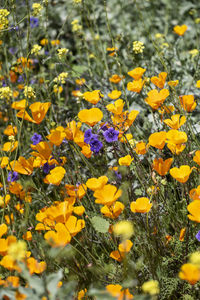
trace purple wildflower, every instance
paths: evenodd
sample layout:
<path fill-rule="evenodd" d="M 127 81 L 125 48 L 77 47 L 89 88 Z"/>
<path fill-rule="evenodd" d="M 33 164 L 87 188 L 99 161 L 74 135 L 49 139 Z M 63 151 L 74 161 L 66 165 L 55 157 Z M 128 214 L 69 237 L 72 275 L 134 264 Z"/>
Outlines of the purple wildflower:
<path fill-rule="evenodd" d="M 33 28 L 40 26 L 39 25 L 39 19 L 34 17 L 30 17 L 30 27 Z"/>
<path fill-rule="evenodd" d="M 89 144 L 91 148 L 91 152 L 92 151 L 96 153 L 98 153 L 101 149 L 103 146 L 103 144 L 95 137 L 94 139 L 93 136 L 90 140 Z"/>
<path fill-rule="evenodd" d="M 42 141 L 42 136 L 40 134 L 34 133 L 34 134 L 31 138 L 32 143 L 33 141 L 33 145 L 37 145 L 38 143 Z"/>
<path fill-rule="evenodd" d="M 200 242 L 200 229 L 196 235 L 196 239 Z"/>
<path fill-rule="evenodd" d="M 54 169 L 55 168 L 55 164 L 51 165 L 50 165 L 46 162 L 43 166 L 43 172 L 46 174 L 48 174 L 50 170 Z"/>
<path fill-rule="evenodd" d="M 92 133 L 92 129 L 89 129 L 85 131 L 84 138 L 84 142 L 88 144 L 90 142 L 91 138 L 94 138 L 98 139 L 97 135 L 95 135 Z"/>
<path fill-rule="evenodd" d="M 15 171 L 13 172 L 9 172 L 8 175 L 7 181 L 9 182 L 13 182 L 18 180 L 19 178 L 19 176 L 17 172 Z"/>
<path fill-rule="evenodd" d="M 104 132 L 103 133 L 105 140 L 109 143 L 111 143 L 118 140 L 119 131 L 117 131 L 113 128 L 110 128 L 108 129 Z"/>

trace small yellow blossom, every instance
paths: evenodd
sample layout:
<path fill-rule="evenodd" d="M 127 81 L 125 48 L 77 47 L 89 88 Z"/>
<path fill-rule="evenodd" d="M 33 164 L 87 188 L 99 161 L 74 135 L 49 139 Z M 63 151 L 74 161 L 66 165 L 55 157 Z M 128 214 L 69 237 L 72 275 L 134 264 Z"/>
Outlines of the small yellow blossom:
<path fill-rule="evenodd" d="M 72 1 L 76 4 L 82 3 L 82 0 L 74 0 Z"/>
<path fill-rule="evenodd" d="M 160 290 L 159 289 L 159 285 L 158 281 L 154 280 L 151 280 L 146 282 L 142 285 L 142 289 L 144 293 L 149 293 L 150 295 L 154 295 L 159 294 Z"/>
<path fill-rule="evenodd" d="M 196 24 L 199 24 L 200 22 L 200 18 L 196 18 L 195 21 Z"/>
<path fill-rule="evenodd" d="M 25 259 L 26 251 L 26 243 L 24 241 L 20 240 L 20 241 L 15 242 L 17 243 L 12 243 L 9 247 L 8 251 L 8 255 L 11 256 L 11 257 L 15 262 L 16 260 L 21 261 L 24 257 Z"/>
<path fill-rule="evenodd" d="M 122 236 L 122 239 L 126 240 L 127 239 L 128 239 L 133 235 L 134 231 L 133 227 L 132 222 L 128 221 L 121 221 L 117 223 L 116 223 L 113 228 L 113 230 L 114 234 L 118 236 Z"/>
<path fill-rule="evenodd" d="M 34 45 L 33 46 L 31 50 L 31 54 L 39 55 L 41 53 L 39 53 L 42 47 L 40 45 L 36 44 Z"/>
<path fill-rule="evenodd" d="M 7 16 L 11 13 L 6 9 L 0 9 L 0 30 L 2 30 L 8 27 L 8 26 L 9 20 L 8 22 Z"/>
<path fill-rule="evenodd" d="M 7 100 L 11 99 L 9 98 L 12 97 L 12 92 L 10 88 L 11 87 L 4 87 L 0 88 L 0 99 L 2 99 L 6 98 Z"/>
<path fill-rule="evenodd" d="M 61 73 L 53 80 L 55 83 L 59 83 L 64 84 L 66 80 L 67 76 L 68 78 L 68 73 L 67 72 L 63 72 Z"/>
<path fill-rule="evenodd" d="M 192 58 L 196 57 L 198 55 L 199 51 L 198 49 L 192 49 L 194 50 L 190 50 L 189 53 L 191 54 Z"/>
<path fill-rule="evenodd" d="M 79 31 L 83 28 L 82 27 L 79 23 L 79 20 L 77 19 L 73 20 L 71 23 L 72 27 L 72 31 L 75 32 Z"/>
<path fill-rule="evenodd" d="M 190 257 L 190 263 L 198 266 L 199 268 L 200 266 L 200 251 L 195 251 L 197 252 L 192 253 Z"/>
<path fill-rule="evenodd" d="M 40 3 L 33 3 L 32 7 L 33 11 L 33 15 L 35 16 L 39 15 L 39 14 L 41 11 L 43 7 L 42 6 Z"/>
<path fill-rule="evenodd" d="M 69 51 L 69 49 L 65 48 L 61 48 L 57 50 L 58 53 L 57 54 L 59 58 L 60 59 L 64 58 Z"/>
<path fill-rule="evenodd" d="M 24 94 L 26 98 L 36 98 L 35 93 L 32 87 L 29 86 L 25 86 L 24 89 Z"/>
<path fill-rule="evenodd" d="M 156 39 L 160 39 L 164 37 L 164 34 L 158 33 L 156 33 L 155 36 Z"/>
<path fill-rule="evenodd" d="M 143 51 L 145 47 L 144 48 L 144 43 L 140 41 L 134 41 L 133 44 L 133 50 L 135 54 L 143 53 Z"/>

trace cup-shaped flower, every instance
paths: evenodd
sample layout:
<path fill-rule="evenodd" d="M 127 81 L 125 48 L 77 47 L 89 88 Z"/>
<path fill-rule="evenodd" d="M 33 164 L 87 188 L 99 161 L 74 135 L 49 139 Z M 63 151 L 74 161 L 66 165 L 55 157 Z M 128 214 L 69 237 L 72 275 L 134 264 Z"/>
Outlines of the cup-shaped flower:
<path fill-rule="evenodd" d="M 188 28 L 187 25 L 183 24 L 184 25 L 178 25 L 174 26 L 174 28 L 173 29 L 176 34 L 180 36 L 183 36 L 187 29 Z"/>
<path fill-rule="evenodd" d="M 179 97 L 181 105 L 184 110 L 188 112 L 192 112 L 196 107 L 197 104 L 194 99 L 194 95 L 184 95 Z"/>
<path fill-rule="evenodd" d="M 119 98 L 121 95 L 122 94 L 121 91 L 115 90 L 114 90 L 110 93 L 108 93 L 108 97 L 114 100 Z"/>
<path fill-rule="evenodd" d="M 180 168 L 175 167 L 171 169 L 170 170 L 170 175 L 178 181 L 182 183 L 188 182 L 186 181 L 188 180 L 191 173 L 193 169 L 194 168 L 189 168 L 191 167 L 187 165 L 183 165 L 181 166 L 180 167 Z"/>
<path fill-rule="evenodd" d="M 145 73 L 146 69 L 139 67 L 136 68 L 128 72 L 128 75 L 132 77 L 133 79 L 138 80 L 141 78 L 144 73 Z"/>
<path fill-rule="evenodd" d="M 166 175 L 170 168 L 173 161 L 173 158 L 169 158 L 164 161 L 162 160 L 164 159 L 160 158 L 158 159 L 154 159 L 152 166 L 153 170 L 155 170 L 159 175 L 164 176 Z"/>
<path fill-rule="evenodd" d="M 55 167 L 54 169 L 50 171 L 50 175 L 49 173 L 44 179 L 44 182 L 49 184 L 58 185 L 60 184 L 66 172 L 64 168 L 59 166 L 60 167 Z"/>
<path fill-rule="evenodd" d="M 189 193 L 190 197 L 193 201 L 198 200 L 200 200 L 200 184 L 198 187 L 191 190 L 190 191 Z"/>
<path fill-rule="evenodd" d="M 106 176 L 102 176 L 98 178 L 91 178 L 87 180 L 86 185 L 87 187 L 93 191 L 95 191 L 99 189 L 103 189 L 102 188 L 108 181 L 108 177 Z"/>
<path fill-rule="evenodd" d="M 198 223 L 200 223 L 200 201 L 198 200 L 196 200 L 192 202 L 187 206 L 187 208 L 190 214 L 188 216 L 189 219 Z"/>
<path fill-rule="evenodd" d="M 118 284 L 111 284 L 106 286 L 106 290 L 108 291 L 111 296 L 116 297 L 117 300 L 121 300 L 125 299 L 128 300 L 133 299 L 133 295 L 131 293 L 130 295 L 129 289 L 122 289 L 122 286 Z"/>
<path fill-rule="evenodd" d="M 161 150 L 164 148 L 166 140 L 166 132 L 164 131 L 160 131 L 162 132 L 156 132 L 150 135 L 149 140 L 149 145 Z"/>
<path fill-rule="evenodd" d="M 142 89 L 145 82 L 144 80 L 140 79 L 138 80 L 133 80 L 132 82 L 128 82 L 127 87 L 128 90 L 133 92 L 140 93 L 140 92 Z"/>
<path fill-rule="evenodd" d="M 166 72 L 161 72 L 158 77 L 155 76 L 151 78 L 151 82 L 158 87 L 158 88 L 163 89 L 164 85 L 166 80 L 167 74 Z"/>
<path fill-rule="evenodd" d="M 132 212 L 137 213 L 145 213 L 149 212 L 152 206 L 152 204 L 149 199 L 145 197 L 141 197 L 136 200 L 136 202 L 131 202 L 131 203 L 130 207 Z"/>
<path fill-rule="evenodd" d="M 188 263 L 183 265 L 182 264 L 181 271 L 179 273 L 179 278 L 188 282 L 192 285 L 196 284 L 196 282 L 200 280 L 200 270 L 198 266 L 190 263 Z"/>
<path fill-rule="evenodd" d="M 102 120 L 103 116 L 103 114 L 100 109 L 96 108 L 90 108 L 92 109 L 87 109 L 81 110 L 78 114 L 78 116 L 81 122 L 88 124 L 89 126 L 93 126 L 98 123 L 98 122 Z"/>
<path fill-rule="evenodd" d="M 120 262 L 122 261 L 126 253 L 128 253 L 131 249 L 133 245 L 133 243 L 129 240 L 124 240 L 123 242 L 119 244 L 118 249 L 119 250 L 113 251 L 111 252 L 110 257 Z"/>
<path fill-rule="evenodd" d="M 186 117 L 184 116 L 183 115 L 180 119 L 180 114 L 175 114 L 177 115 L 172 115 L 171 119 L 166 119 L 165 118 L 164 123 L 167 125 L 171 128 L 176 130 L 180 128 L 186 121 Z"/>
<path fill-rule="evenodd" d="M 92 104 L 96 105 L 104 95 L 102 94 L 101 94 L 100 90 L 95 90 L 91 92 L 88 92 L 90 91 L 84 93 L 83 96 L 84 99 Z"/>
<path fill-rule="evenodd" d="M 44 237 L 47 241 L 52 247 L 62 247 L 68 244 L 71 240 L 71 236 L 65 225 L 61 223 L 57 223 L 55 226 L 55 231 L 49 231 L 46 233 L 45 233 Z"/>
<path fill-rule="evenodd" d="M 119 100 L 116 100 L 114 104 L 108 104 L 106 107 L 106 109 L 114 114 L 119 115 L 122 113 L 124 105 L 124 101 L 121 99 L 117 99 Z"/>
<path fill-rule="evenodd" d="M 155 110 L 159 108 L 163 103 L 165 100 L 169 95 L 169 91 L 168 89 L 164 89 L 160 90 L 160 93 L 158 90 L 154 89 L 155 90 L 151 90 L 147 95 L 149 96 L 145 99 L 145 102 L 149 105 Z"/>
<path fill-rule="evenodd" d="M 119 158 L 119 160 L 118 161 L 120 166 L 130 166 L 131 162 L 135 159 L 133 157 L 132 159 L 130 155 L 126 155 L 126 156 Z"/>
<path fill-rule="evenodd" d="M 123 204 L 119 201 L 114 202 L 111 206 L 106 205 L 101 208 L 101 213 L 107 217 L 113 219 L 117 218 L 121 213 L 124 209 L 125 208 Z"/>
<path fill-rule="evenodd" d="M 115 185 L 106 184 L 108 185 L 103 185 L 105 186 L 101 189 L 95 191 L 94 196 L 96 198 L 95 203 L 106 205 L 111 205 L 121 196 L 122 192 L 121 190 L 117 190 L 117 187 L 113 186 Z"/>
<path fill-rule="evenodd" d="M 200 164 L 200 150 L 199 150 L 195 152 L 195 156 L 193 157 L 193 161 L 197 163 L 199 166 Z"/>

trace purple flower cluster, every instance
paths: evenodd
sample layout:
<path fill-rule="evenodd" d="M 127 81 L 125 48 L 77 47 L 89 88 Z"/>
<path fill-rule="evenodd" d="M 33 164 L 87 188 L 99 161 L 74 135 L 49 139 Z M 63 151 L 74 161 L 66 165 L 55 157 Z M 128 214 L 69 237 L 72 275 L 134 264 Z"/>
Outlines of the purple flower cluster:
<path fill-rule="evenodd" d="M 102 142 L 100 140 L 99 142 L 98 136 L 97 134 L 93 134 L 91 129 L 89 129 L 85 131 L 84 138 L 84 142 L 90 145 L 91 151 L 96 152 L 94 153 L 98 153 L 101 149 L 103 146 Z"/>
<path fill-rule="evenodd" d="M 19 176 L 17 172 L 15 171 L 13 172 L 9 172 L 8 174 L 7 181 L 10 182 L 14 182 L 18 180 L 19 178 Z"/>
<path fill-rule="evenodd" d="M 106 141 L 106 142 L 110 143 L 114 142 L 118 140 L 119 131 L 117 131 L 113 128 L 111 128 L 113 127 L 109 128 L 103 132 L 103 135 Z"/>
<path fill-rule="evenodd" d="M 34 17 L 30 17 L 30 27 L 33 28 L 40 26 L 39 25 L 39 19 Z"/>
<path fill-rule="evenodd" d="M 33 145 L 37 145 L 38 143 L 42 141 L 42 136 L 40 134 L 34 133 L 34 134 L 31 138 L 32 143 L 33 141 Z"/>

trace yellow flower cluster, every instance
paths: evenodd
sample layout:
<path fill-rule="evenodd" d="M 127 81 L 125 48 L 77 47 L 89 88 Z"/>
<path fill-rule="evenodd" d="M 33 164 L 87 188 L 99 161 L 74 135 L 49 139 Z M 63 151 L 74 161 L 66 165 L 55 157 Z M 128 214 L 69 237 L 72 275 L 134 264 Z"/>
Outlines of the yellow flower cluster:
<path fill-rule="evenodd" d="M 75 32 L 80 31 L 82 28 L 83 27 L 79 24 L 79 20 L 76 19 L 71 22 L 72 27 L 72 31 Z"/>
<path fill-rule="evenodd" d="M 82 3 L 82 0 L 73 0 L 75 4 L 77 4 Z"/>
<path fill-rule="evenodd" d="M 61 73 L 53 80 L 54 82 L 64 84 L 66 80 L 67 76 L 68 78 L 68 73 L 67 72 L 63 72 Z"/>
<path fill-rule="evenodd" d="M 31 54 L 39 55 L 41 53 L 39 53 L 42 47 L 40 45 L 36 44 L 34 45 L 33 46 L 31 50 Z"/>
<path fill-rule="evenodd" d="M 6 9 L 0 9 L 0 30 L 7 28 L 8 26 L 9 20 L 8 22 L 7 16 L 11 13 Z"/>
<path fill-rule="evenodd" d="M 0 88 L 0 99 L 6 98 L 8 101 L 12 95 L 12 91 L 11 91 L 10 87 L 4 87 Z"/>
<path fill-rule="evenodd" d="M 26 98 L 35 98 L 35 96 L 36 98 L 35 93 L 32 87 L 28 86 L 25 86 L 24 89 L 24 94 Z"/>
<path fill-rule="evenodd" d="M 32 6 L 33 11 L 33 15 L 35 16 L 39 15 L 40 11 L 41 13 L 42 8 L 43 8 L 41 4 L 37 3 L 34 3 Z"/>
<path fill-rule="evenodd" d="M 57 54 L 59 58 L 60 59 L 64 58 L 69 51 L 69 49 L 65 48 L 61 48 L 57 50 L 58 53 Z"/>
<path fill-rule="evenodd" d="M 140 41 L 134 41 L 133 44 L 133 50 L 135 54 L 143 53 L 143 51 L 145 47 L 144 48 L 144 43 Z"/>

